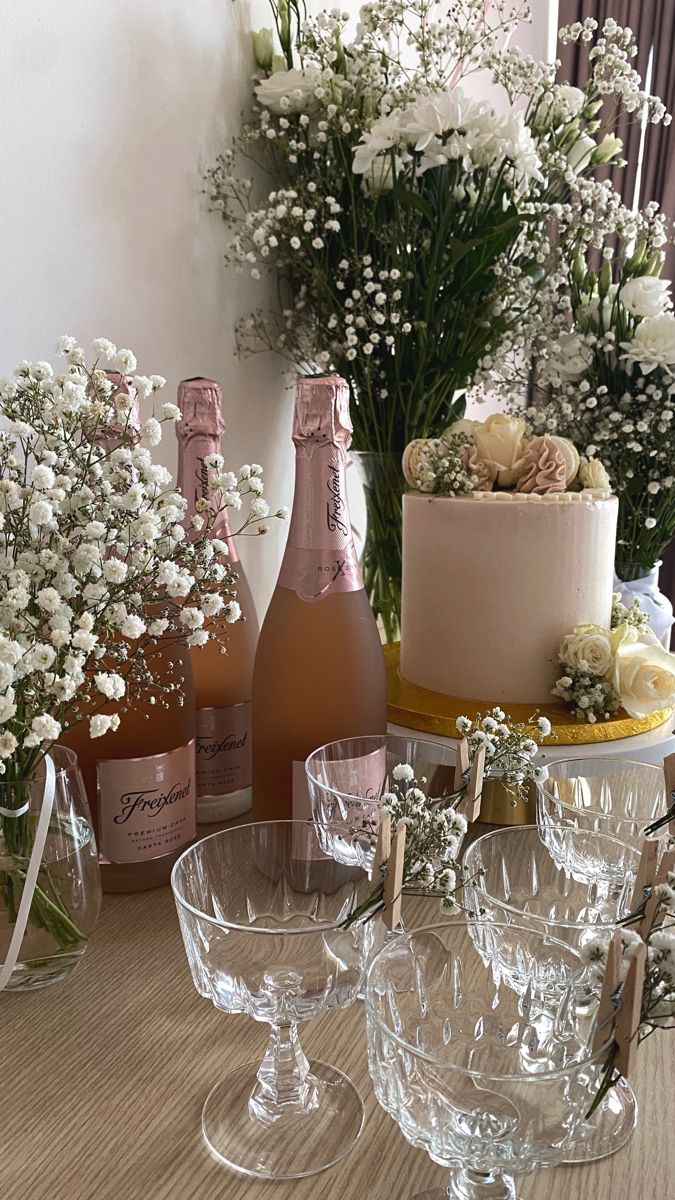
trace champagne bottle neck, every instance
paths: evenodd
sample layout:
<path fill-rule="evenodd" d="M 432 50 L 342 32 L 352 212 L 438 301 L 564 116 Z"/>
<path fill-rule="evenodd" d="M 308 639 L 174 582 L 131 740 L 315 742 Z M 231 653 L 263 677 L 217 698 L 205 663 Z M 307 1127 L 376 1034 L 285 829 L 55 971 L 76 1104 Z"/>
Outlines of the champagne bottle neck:
<path fill-rule="evenodd" d="M 190 533 L 190 524 L 192 517 L 196 515 L 198 501 L 209 498 L 209 482 L 211 471 L 206 461 L 211 455 L 220 453 L 220 435 L 216 433 L 206 433 L 201 431 L 178 437 L 178 459 L 177 480 L 179 489 L 187 501 L 185 520 L 186 532 Z M 217 517 L 213 530 L 213 536 L 228 540 L 230 562 L 239 561 L 236 549 L 236 540 L 232 537 L 227 510 L 223 510 Z"/>
<path fill-rule="evenodd" d="M 348 507 L 346 479 L 346 454 L 344 448 L 329 441 L 321 444 L 303 443 L 297 444 L 295 490 L 287 544 L 279 579 L 280 586 L 295 590 L 304 600 L 318 599 L 329 593 L 362 590 L 363 583 L 353 540 Z"/>

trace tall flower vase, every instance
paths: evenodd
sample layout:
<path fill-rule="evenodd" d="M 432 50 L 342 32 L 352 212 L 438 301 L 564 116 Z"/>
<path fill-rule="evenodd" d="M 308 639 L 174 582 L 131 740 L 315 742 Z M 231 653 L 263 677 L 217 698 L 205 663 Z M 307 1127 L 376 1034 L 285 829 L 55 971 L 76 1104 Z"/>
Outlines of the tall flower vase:
<path fill-rule="evenodd" d="M 365 541 L 362 558 L 364 583 L 384 641 L 388 643 L 400 640 L 402 553 L 402 497 L 405 485 L 400 453 L 370 452 L 352 452 L 352 458 L 356 462 L 364 489 L 367 519 Z"/>
<path fill-rule="evenodd" d="M 658 583 L 661 561 L 658 561 L 650 572 L 639 574 L 639 568 L 636 568 L 634 578 L 630 568 L 622 564 L 620 568 L 622 578 L 617 574 L 614 581 L 615 591 L 619 592 L 622 602 L 629 607 L 637 597 L 641 607 L 646 614 L 653 632 L 666 649 L 670 649 L 671 629 L 673 622 L 673 606 L 670 600 L 659 588 Z"/>
<path fill-rule="evenodd" d="M 85 789 L 74 752 L 61 747 L 53 747 L 48 760 L 44 758 L 28 776 L 18 763 L 8 760 L 0 784 L 0 987 L 12 992 L 45 987 L 67 977 L 80 961 L 100 910 L 101 888 L 97 852 Z"/>

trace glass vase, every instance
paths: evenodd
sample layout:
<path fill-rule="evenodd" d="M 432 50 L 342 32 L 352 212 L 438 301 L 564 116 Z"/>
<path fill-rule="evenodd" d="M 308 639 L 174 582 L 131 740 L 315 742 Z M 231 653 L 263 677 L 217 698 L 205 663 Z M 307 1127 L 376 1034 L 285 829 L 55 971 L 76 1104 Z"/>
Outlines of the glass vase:
<path fill-rule="evenodd" d="M 365 542 L 362 558 L 362 567 L 365 587 L 384 641 L 390 643 L 398 641 L 400 636 L 402 557 L 402 499 L 405 483 L 401 465 L 401 454 L 394 452 L 352 452 L 352 458 L 357 464 L 365 495 L 367 519 Z"/>
<path fill-rule="evenodd" d="M 5 986 L 7 991 L 21 991 L 47 986 L 67 977 L 80 961 L 98 916 L 101 900 L 101 888 L 97 852 L 86 794 L 75 754 L 65 747 L 53 747 L 50 751 L 55 770 L 54 800 L 27 922 L 14 968 Z M 6 962 L 19 911 L 45 791 L 45 764 L 41 761 L 32 777 L 23 777 L 18 765 L 9 761 L 0 786 L 0 966 Z"/>

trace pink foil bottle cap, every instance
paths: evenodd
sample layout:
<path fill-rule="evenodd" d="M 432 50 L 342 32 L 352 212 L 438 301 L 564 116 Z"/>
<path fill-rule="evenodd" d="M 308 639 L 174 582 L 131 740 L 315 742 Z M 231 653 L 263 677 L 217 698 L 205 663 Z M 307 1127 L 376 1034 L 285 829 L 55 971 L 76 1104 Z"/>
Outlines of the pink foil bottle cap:
<path fill-rule="evenodd" d="M 180 382 L 178 389 L 177 400 L 182 416 L 176 427 L 177 436 L 187 438 L 195 434 L 201 434 L 214 436 L 220 439 L 226 428 L 222 413 L 222 392 L 218 381 L 200 377 L 195 377 Z"/>
<path fill-rule="evenodd" d="M 353 430 L 349 409 L 349 386 L 343 378 L 335 375 L 301 377 L 297 383 L 292 437 L 295 445 L 320 444 L 333 444 L 348 450 Z"/>

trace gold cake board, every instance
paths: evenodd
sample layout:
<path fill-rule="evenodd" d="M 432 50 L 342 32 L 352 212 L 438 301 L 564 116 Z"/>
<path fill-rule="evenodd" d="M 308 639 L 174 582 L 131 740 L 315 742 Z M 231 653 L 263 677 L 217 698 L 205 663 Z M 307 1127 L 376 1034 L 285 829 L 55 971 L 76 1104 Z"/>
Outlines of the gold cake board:
<path fill-rule="evenodd" d="M 623 709 L 611 719 L 593 724 L 574 718 L 564 704 L 549 704 L 531 705 L 481 701 L 451 697 L 424 689 L 403 679 L 400 674 L 400 642 L 384 645 L 384 652 L 388 682 L 388 718 L 391 723 L 438 736 L 457 738 L 456 719 L 463 714 L 472 720 L 478 711 L 483 714 L 498 704 L 514 722 L 529 722 L 534 714 L 547 717 L 552 724 L 552 736 L 544 740 L 544 744 L 565 745 L 587 745 L 619 740 L 647 732 L 659 727 L 673 715 L 673 709 L 660 710 L 640 719 L 630 717 Z"/>

